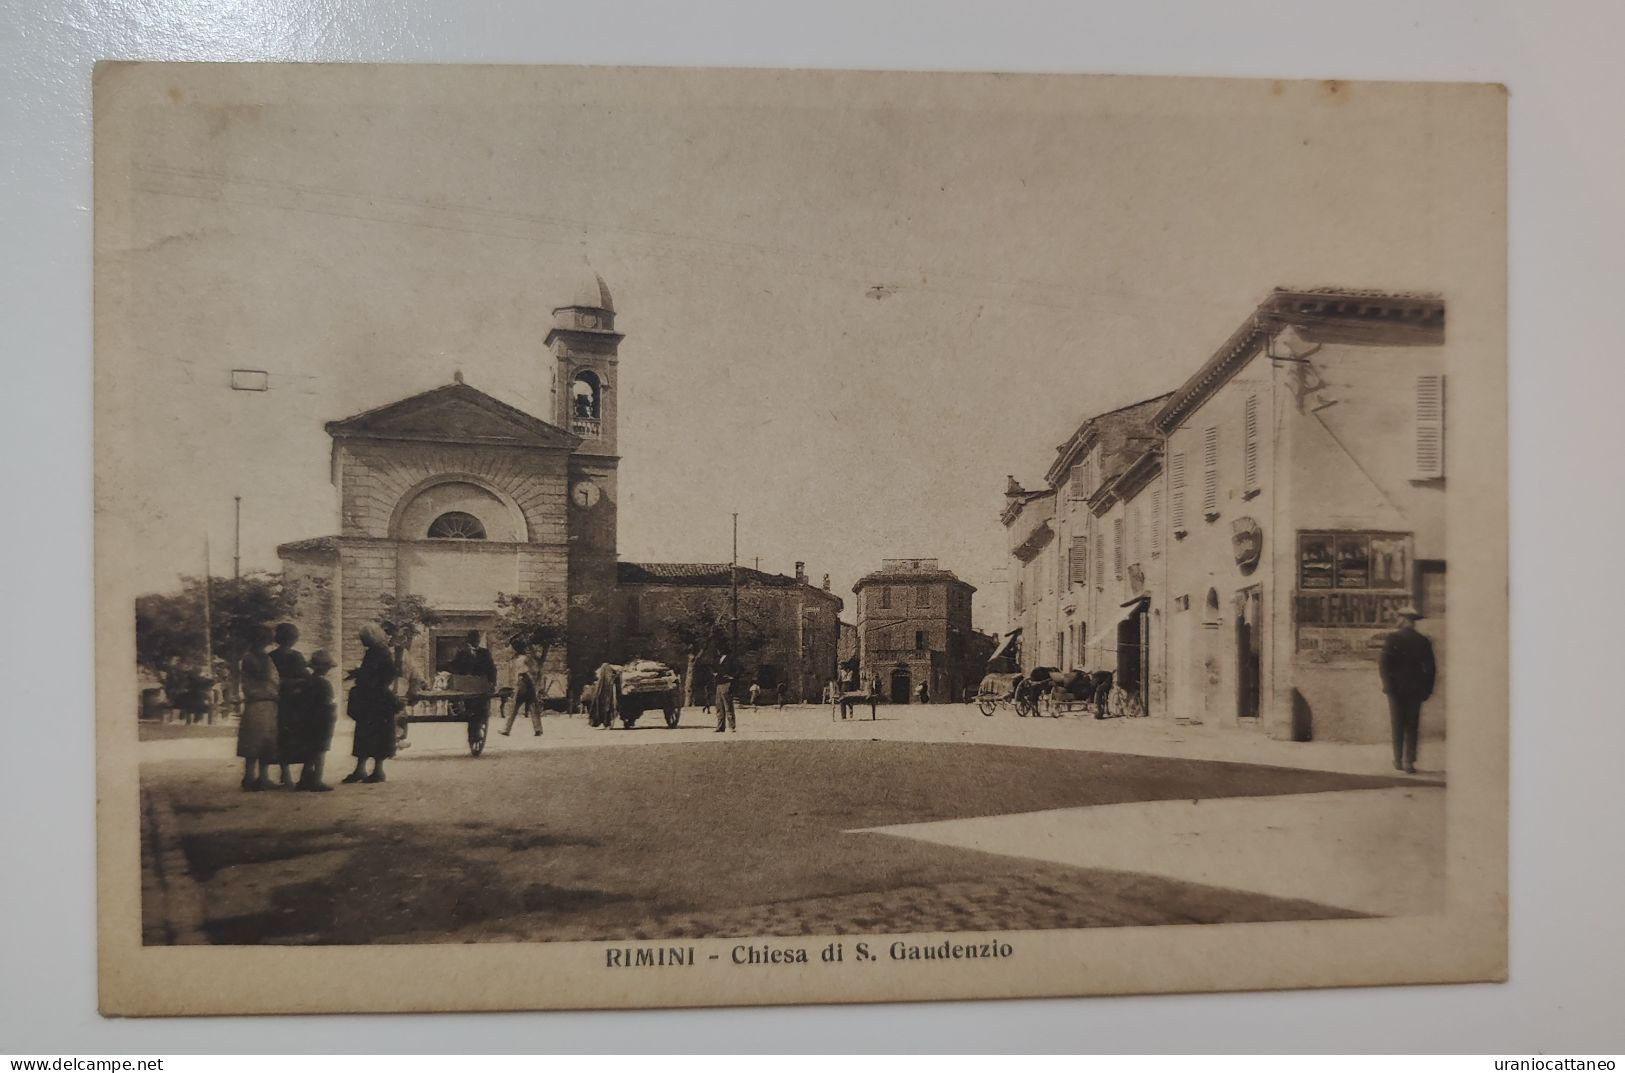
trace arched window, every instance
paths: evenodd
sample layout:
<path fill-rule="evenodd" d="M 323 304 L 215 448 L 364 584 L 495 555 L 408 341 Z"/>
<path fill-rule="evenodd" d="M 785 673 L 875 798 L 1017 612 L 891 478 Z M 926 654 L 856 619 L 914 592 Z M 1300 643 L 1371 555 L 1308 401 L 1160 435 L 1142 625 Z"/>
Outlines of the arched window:
<path fill-rule="evenodd" d="M 1215 588 L 1209 588 L 1204 603 L 1203 624 L 1209 626 L 1217 625 L 1220 621 L 1219 598 Z"/>
<path fill-rule="evenodd" d="M 485 540 L 487 536 L 484 526 L 478 518 L 471 514 L 461 511 L 451 511 L 440 515 L 429 526 L 427 536 L 432 539 L 452 539 Z"/>

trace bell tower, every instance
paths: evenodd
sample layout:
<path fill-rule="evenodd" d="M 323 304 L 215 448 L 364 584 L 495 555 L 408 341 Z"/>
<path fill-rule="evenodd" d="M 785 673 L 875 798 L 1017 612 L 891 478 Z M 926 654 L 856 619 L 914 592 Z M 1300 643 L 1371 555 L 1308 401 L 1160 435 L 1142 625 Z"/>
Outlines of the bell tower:
<path fill-rule="evenodd" d="M 554 423 L 583 439 L 577 453 L 613 457 L 617 454 L 616 432 L 618 348 L 623 336 L 614 330 L 615 311 L 611 294 L 602 278 L 589 270 L 579 283 L 569 303 L 552 309 L 553 323 L 545 341 L 555 357 Z"/>
<path fill-rule="evenodd" d="M 615 307 L 608 287 L 600 276 L 586 269 L 568 302 L 552 309 L 552 325 L 544 341 L 554 357 L 553 423 L 580 439 L 569 458 L 566 494 L 569 593 L 567 662 L 572 684 L 586 678 L 602 663 L 624 658 L 622 639 L 616 636 L 617 610 L 618 447 L 617 428 L 619 386 L 618 348 L 623 336 L 615 330 Z"/>

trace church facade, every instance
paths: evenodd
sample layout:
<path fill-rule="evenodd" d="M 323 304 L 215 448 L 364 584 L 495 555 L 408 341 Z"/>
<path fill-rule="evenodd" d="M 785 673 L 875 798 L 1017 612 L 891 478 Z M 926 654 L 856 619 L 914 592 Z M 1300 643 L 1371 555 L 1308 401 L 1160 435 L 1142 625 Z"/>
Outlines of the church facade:
<path fill-rule="evenodd" d="M 601 278 L 592 275 L 566 305 L 555 308 L 545 343 L 553 361 L 553 413 L 543 421 L 461 381 L 326 424 L 331 441 L 331 475 L 340 502 L 336 533 L 279 546 L 285 583 L 296 596 L 296 617 L 308 647 L 326 646 L 348 668 L 360 662 L 360 625 L 386 618 L 392 598 L 418 595 L 438 614 L 418 644 L 417 658 L 428 673 L 440 669 L 469 630 L 478 630 L 500 660 L 496 598 L 503 593 L 557 598 L 566 610 L 568 642 L 549 655 L 548 675 L 576 681 L 616 655 L 610 630 L 616 607 L 618 466 L 616 389 L 619 344 L 613 301 Z"/>

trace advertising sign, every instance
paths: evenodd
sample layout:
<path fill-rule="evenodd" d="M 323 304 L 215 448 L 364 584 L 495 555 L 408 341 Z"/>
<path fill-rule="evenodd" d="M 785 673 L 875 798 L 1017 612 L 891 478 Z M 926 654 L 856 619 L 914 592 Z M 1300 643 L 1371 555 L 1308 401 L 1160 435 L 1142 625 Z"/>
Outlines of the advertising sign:
<path fill-rule="evenodd" d="M 1299 591 L 1293 596 L 1296 649 L 1301 657 L 1317 662 L 1374 661 L 1379 656 L 1384 636 L 1398 624 L 1397 611 L 1412 600 L 1412 534 L 1364 532 L 1299 532 Z"/>

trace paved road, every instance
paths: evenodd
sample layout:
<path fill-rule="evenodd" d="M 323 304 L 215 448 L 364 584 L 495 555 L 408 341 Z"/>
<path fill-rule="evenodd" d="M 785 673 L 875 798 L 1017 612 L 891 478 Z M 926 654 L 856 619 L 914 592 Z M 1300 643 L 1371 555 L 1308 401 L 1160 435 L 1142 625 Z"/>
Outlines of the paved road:
<path fill-rule="evenodd" d="M 149 845 L 147 856 L 187 870 L 147 889 L 192 891 L 202 920 L 170 931 L 218 942 L 350 943 L 1010 929 L 1326 918 L 1401 907 L 1319 900 L 1232 872 L 1194 881 L 1192 848 L 1166 838 L 1159 854 L 1125 857 L 1119 832 L 1136 830 L 1135 812 L 1199 800 L 1215 841 L 1251 852 L 1256 871 L 1268 872 L 1269 846 L 1294 851 L 1248 811 L 1261 798 L 1289 828 L 1305 803 L 1329 794 L 1426 794 L 1426 781 L 1117 751 L 1144 729 L 1085 721 L 983 719 L 961 706 L 890 709 L 879 722 L 835 723 L 824 709 L 742 712 L 739 735 L 715 735 L 703 726 L 596 731 L 577 718 L 550 717 L 542 739 L 519 727 L 476 760 L 466 755 L 459 726 L 414 726 L 414 744 L 379 786 L 346 786 L 331 794 L 241 794 L 228 738 L 158 741 L 143 744 L 142 786 L 175 846 Z M 1398 800 L 1381 821 L 1418 832 L 1409 851 L 1429 869 L 1443 859 L 1429 823 L 1413 822 L 1432 806 Z M 1380 887 L 1386 864 L 1367 841 L 1330 850 L 1324 868 L 1356 871 Z M 997 818 L 1038 813 L 1041 823 Z M 1009 832 L 1035 832 L 1025 845 Z"/>

